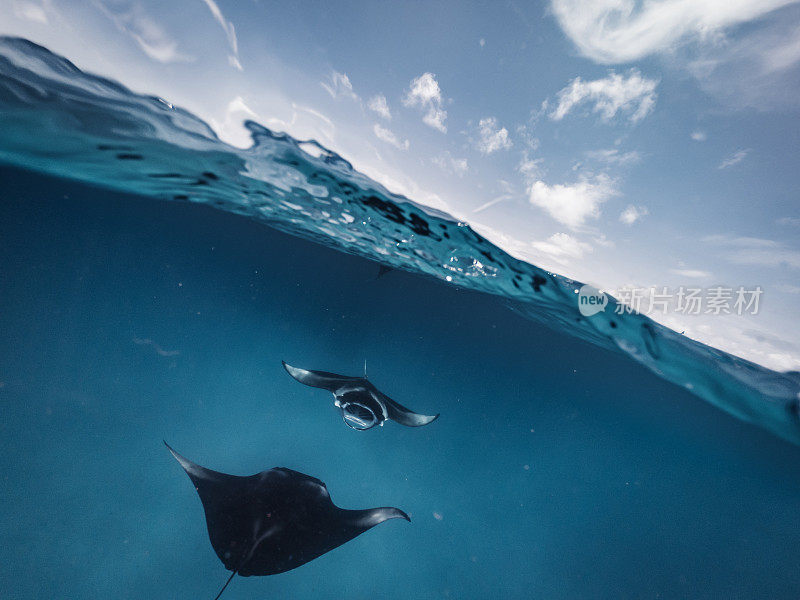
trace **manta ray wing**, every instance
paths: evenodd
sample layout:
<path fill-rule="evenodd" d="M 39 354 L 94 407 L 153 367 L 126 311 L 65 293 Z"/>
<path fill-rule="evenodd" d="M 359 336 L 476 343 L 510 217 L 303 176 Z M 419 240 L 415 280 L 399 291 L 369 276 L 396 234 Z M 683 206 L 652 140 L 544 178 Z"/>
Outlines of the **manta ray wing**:
<path fill-rule="evenodd" d="M 389 418 L 403 425 L 411 427 L 418 427 L 426 425 L 432 422 L 438 418 L 439 414 L 433 416 L 416 413 L 403 406 L 376 389 L 377 394 L 387 410 Z"/>
<path fill-rule="evenodd" d="M 285 362 L 282 363 L 285 369 L 295 380 L 308 386 L 324 389 L 334 393 L 344 385 L 361 383 L 364 379 L 356 377 L 349 377 L 327 372 L 321 371 L 308 370 L 291 366 Z"/>

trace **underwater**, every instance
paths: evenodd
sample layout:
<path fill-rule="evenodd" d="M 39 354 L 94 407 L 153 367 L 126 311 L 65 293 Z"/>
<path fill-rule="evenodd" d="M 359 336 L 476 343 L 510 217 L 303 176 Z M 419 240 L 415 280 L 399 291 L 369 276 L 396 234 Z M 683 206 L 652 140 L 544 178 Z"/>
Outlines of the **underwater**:
<path fill-rule="evenodd" d="M 711 347 L 626 306 L 621 298 L 519 257 L 465 220 L 385 185 L 324 144 L 249 118 L 243 122 L 250 142 L 238 146 L 222 139 L 214 126 L 168 99 L 131 90 L 121 82 L 84 70 L 59 53 L 26 38 L 0 36 L 0 445 L 0 595 L 4 598 L 240 598 L 797 598 L 800 593 L 800 375 Z M 427 103 L 426 125 L 443 124 L 445 104 Z"/>

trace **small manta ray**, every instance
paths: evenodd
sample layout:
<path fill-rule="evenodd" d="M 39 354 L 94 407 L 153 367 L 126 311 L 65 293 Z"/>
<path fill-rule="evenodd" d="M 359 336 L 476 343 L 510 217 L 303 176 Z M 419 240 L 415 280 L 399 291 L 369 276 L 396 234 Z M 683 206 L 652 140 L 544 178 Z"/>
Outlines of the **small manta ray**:
<path fill-rule="evenodd" d="M 294 367 L 283 362 L 284 369 L 295 379 L 306 385 L 327 390 L 334 395 L 336 406 L 341 409 L 343 421 L 350 427 L 357 430 L 366 430 L 378 425 L 382 426 L 385 421 L 390 419 L 408 427 L 417 427 L 426 425 L 438 418 L 439 414 L 432 416 L 415 413 L 394 401 L 380 391 L 367 379 L 366 369 L 363 377 L 351 377 L 320 371 L 314 371 Z"/>
<path fill-rule="evenodd" d="M 334 505 L 324 483 L 316 478 L 285 468 L 275 468 L 247 477 L 231 475 L 207 469 L 190 461 L 164 443 L 189 476 L 198 493 L 204 508 L 210 541 L 217 555 L 231 575 L 216 597 L 217 600 L 237 573 L 242 576 L 263 576 L 281 573 L 298 567 L 336 548 L 386 520 L 400 518 L 410 521 L 408 515 L 400 509 L 389 507 L 360 510 L 343 510 Z"/>

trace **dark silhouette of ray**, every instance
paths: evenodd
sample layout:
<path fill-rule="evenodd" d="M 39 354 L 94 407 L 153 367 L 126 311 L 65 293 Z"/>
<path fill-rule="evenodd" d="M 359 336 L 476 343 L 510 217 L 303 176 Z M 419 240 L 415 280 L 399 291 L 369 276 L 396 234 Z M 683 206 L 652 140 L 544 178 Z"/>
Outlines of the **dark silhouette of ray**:
<path fill-rule="evenodd" d="M 338 547 L 378 524 L 393 518 L 411 519 L 401 509 L 388 507 L 360 510 L 344 510 L 334 505 L 324 483 L 316 478 L 285 468 L 275 468 L 250 476 L 236 476 L 210 470 L 194 463 L 180 455 L 165 442 L 169 450 L 186 472 L 194 485 L 204 508 L 209 536 L 213 549 L 231 575 L 217 596 L 217 600 L 236 574 L 243 576 L 262 576 L 280 573 L 296 568 Z"/>
<path fill-rule="evenodd" d="M 350 377 L 327 372 L 308 370 L 294 367 L 283 361 L 283 366 L 292 377 L 301 383 L 329 391 L 334 395 L 335 405 L 341 409 L 344 422 L 353 429 L 364 430 L 379 425 L 390 419 L 406 426 L 415 427 L 426 425 L 438 418 L 439 414 L 432 416 L 415 413 L 394 401 L 377 389 L 366 377 L 366 369 L 363 377 Z"/>

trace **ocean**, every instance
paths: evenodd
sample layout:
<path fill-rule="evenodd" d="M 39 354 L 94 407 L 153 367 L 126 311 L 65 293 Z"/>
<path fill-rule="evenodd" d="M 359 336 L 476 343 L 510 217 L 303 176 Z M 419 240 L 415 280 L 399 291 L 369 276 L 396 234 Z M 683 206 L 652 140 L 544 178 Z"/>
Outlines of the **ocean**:
<path fill-rule="evenodd" d="M 3 598 L 213 598 L 228 576 L 209 543 L 202 503 L 162 441 L 202 466 L 241 476 L 283 466 L 324 480 L 335 504 L 344 508 L 399 507 L 412 521 L 390 520 L 295 570 L 268 577 L 235 577 L 222 598 L 796 598 L 800 590 L 798 506 L 800 471 L 797 374 L 776 373 L 691 341 L 638 315 L 581 317 L 572 294 L 581 284 L 512 259 L 466 226 L 387 192 L 320 146 L 291 139 L 252 123 L 255 145 L 249 152 L 226 147 L 195 118 L 161 100 L 137 96 L 117 84 L 85 74 L 39 46 L 7 37 L 0 45 L 0 332 L 0 473 L 0 586 Z M 395 400 L 420 413 L 442 415 L 430 425 L 412 429 L 391 421 L 366 431 L 348 429 L 328 393 L 298 384 L 280 363 L 359 376 L 366 366 L 370 381 Z"/>

